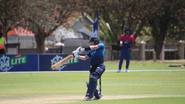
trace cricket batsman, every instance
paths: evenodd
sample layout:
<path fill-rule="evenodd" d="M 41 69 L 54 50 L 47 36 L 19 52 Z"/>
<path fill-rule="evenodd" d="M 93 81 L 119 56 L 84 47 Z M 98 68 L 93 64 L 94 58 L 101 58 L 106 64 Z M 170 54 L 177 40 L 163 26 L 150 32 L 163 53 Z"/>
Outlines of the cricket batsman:
<path fill-rule="evenodd" d="M 120 53 L 120 57 L 119 64 L 118 68 L 119 67 L 117 72 L 120 73 L 121 71 L 122 65 L 124 58 L 126 61 L 126 68 L 125 72 L 128 72 L 130 62 L 131 56 L 131 49 L 133 44 L 135 43 L 136 35 L 132 34 L 132 32 L 130 28 L 126 28 L 125 30 L 125 34 L 122 34 L 120 37 L 120 47 L 121 45 Z"/>
<path fill-rule="evenodd" d="M 90 60 L 90 64 L 91 66 L 89 71 L 90 73 L 89 78 L 89 82 L 87 86 L 87 90 L 84 100 L 86 101 L 97 100 L 101 98 L 101 94 L 97 89 L 97 80 L 101 77 L 105 70 L 104 59 L 104 53 L 105 47 L 103 43 L 102 42 L 101 43 L 99 39 L 95 37 L 91 37 L 90 41 L 88 42 L 90 43 L 89 47 L 84 48 L 80 47 L 75 51 L 73 51 L 73 55 L 77 58 L 83 60 L 91 59 Z M 88 54 L 86 55 L 79 55 L 78 53 L 82 51 L 88 51 Z"/>

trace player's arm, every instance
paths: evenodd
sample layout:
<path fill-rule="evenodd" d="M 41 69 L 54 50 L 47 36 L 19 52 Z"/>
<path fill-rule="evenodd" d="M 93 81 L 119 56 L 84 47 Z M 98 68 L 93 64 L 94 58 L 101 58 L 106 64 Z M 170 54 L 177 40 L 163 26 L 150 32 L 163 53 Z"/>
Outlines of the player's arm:
<path fill-rule="evenodd" d="M 135 41 L 137 37 L 135 34 L 132 34 L 131 37 L 132 44 L 135 44 Z"/>
<path fill-rule="evenodd" d="M 120 41 L 120 46 L 122 46 L 123 45 L 123 41 Z"/>
<path fill-rule="evenodd" d="M 88 47 L 82 48 L 81 47 L 80 51 L 84 51 L 97 50 L 97 49 L 102 47 L 102 45 L 100 44 L 96 44 L 98 45 L 89 45 Z"/>
<path fill-rule="evenodd" d="M 99 45 L 91 45 L 89 46 L 91 50 L 95 50 L 99 48 Z"/>
<path fill-rule="evenodd" d="M 90 57 L 87 55 L 80 55 L 77 53 L 73 53 L 73 55 L 74 57 L 79 59 L 82 60 L 86 60 Z"/>
<path fill-rule="evenodd" d="M 121 35 L 119 40 L 120 42 L 120 46 L 123 46 L 124 38 L 125 37 Z"/>
<path fill-rule="evenodd" d="M 95 50 L 99 48 L 99 45 L 91 45 L 85 48 L 81 48 L 83 47 L 76 48 L 78 49 L 74 51 L 73 52 L 74 57 L 75 57 L 81 60 L 87 60 L 90 56 L 90 54 L 84 55 L 79 55 L 79 51 L 80 52 L 86 51 Z"/>
<path fill-rule="evenodd" d="M 82 60 L 86 60 L 90 57 L 86 56 L 88 55 L 84 56 L 80 55 L 79 54 L 78 59 Z"/>
<path fill-rule="evenodd" d="M 74 51 L 72 53 L 74 57 L 79 59 L 82 60 L 87 60 L 89 57 L 86 55 L 79 55 L 79 53 L 85 50 L 85 48 L 79 47 Z"/>

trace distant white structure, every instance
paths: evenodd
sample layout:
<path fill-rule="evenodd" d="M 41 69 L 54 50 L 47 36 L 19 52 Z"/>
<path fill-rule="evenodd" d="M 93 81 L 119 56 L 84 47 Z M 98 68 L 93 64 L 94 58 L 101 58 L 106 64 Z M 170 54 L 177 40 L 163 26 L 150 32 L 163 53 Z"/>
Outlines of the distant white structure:
<path fill-rule="evenodd" d="M 81 41 L 86 40 L 90 38 L 92 27 L 90 27 L 92 25 L 92 20 L 91 19 L 89 19 L 90 17 L 87 16 L 81 16 L 81 14 L 78 14 L 76 17 L 73 17 L 72 19 L 69 17 L 70 18 L 67 22 L 67 23 L 59 27 L 53 32 L 52 35 L 50 36 L 45 40 L 45 45 L 46 45 L 46 47 L 55 47 L 56 46 L 55 44 L 61 42 L 61 43 L 64 43 L 64 47 L 70 47 L 70 45 L 72 46 L 74 45 L 76 46 L 81 43 L 75 43 L 77 41 L 75 41 L 76 39 L 80 39 Z M 69 44 L 69 42 L 67 42 L 67 45 L 65 45 L 66 41 L 74 42 L 74 44 L 73 43 Z M 71 39 L 73 40 L 74 39 L 74 41 L 71 41 Z M 67 26 L 65 26 L 67 24 Z"/>
<path fill-rule="evenodd" d="M 79 34 L 76 34 L 74 30 L 71 28 L 68 29 L 62 26 L 60 26 L 60 28 L 59 26 L 57 30 L 53 32 L 54 38 L 55 36 L 56 41 L 61 41 L 61 38 L 63 40 L 69 38 L 82 38 L 84 37 Z"/>
<path fill-rule="evenodd" d="M 15 28 L 11 29 L 13 30 L 8 31 L 7 36 L 7 43 L 10 44 L 19 43 L 20 45 L 20 49 L 31 49 L 36 48 L 36 43 L 35 39 L 34 34 L 33 32 L 25 28 L 19 27 Z"/>

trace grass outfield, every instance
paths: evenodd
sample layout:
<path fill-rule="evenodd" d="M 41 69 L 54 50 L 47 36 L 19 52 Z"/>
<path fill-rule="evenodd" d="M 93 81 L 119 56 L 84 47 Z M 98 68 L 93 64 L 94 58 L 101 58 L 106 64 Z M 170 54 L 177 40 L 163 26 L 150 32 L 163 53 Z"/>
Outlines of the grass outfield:
<path fill-rule="evenodd" d="M 98 101 L 94 101 L 88 102 L 82 101 L 86 90 L 85 82 L 87 81 L 88 76 L 88 72 L 54 72 L 32 73 L 0 73 L 0 104 L 149 104 L 147 103 L 154 104 L 185 104 L 185 68 L 179 67 L 173 67 L 171 68 L 166 64 L 158 62 L 159 63 L 154 63 L 149 61 L 145 62 L 132 62 L 130 67 L 131 71 L 128 73 L 123 72 L 121 73 L 116 73 L 117 65 L 117 61 L 113 61 L 111 62 L 106 62 L 107 71 L 103 74 L 102 81 L 103 99 Z"/>

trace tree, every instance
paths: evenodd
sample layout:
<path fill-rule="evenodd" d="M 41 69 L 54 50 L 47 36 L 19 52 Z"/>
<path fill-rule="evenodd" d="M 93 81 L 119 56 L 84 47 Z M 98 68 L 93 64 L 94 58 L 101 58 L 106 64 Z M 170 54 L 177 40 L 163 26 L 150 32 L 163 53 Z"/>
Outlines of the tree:
<path fill-rule="evenodd" d="M 170 31 L 170 27 L 178 26 L 178 27 L 182 24 L 180 23 L 184 23 L 184 21 L 179 19 L 178 11 L 183 10 L 185 9 L 185 2 L 182 0 L 167 0 L 159 1 L 161 0 L 156 0 L 158 4 L 158 9 L 154 15 L 148 20 L 152 29 L 153 36 L 155 40 L 153 41 L 155 42 L 154 47 L 156 54 L 156 58 L 159 59 L 163 44 L 164 44 L 165 36 L 166 38 L 167 34 L 171 34 Z"/>
<path fill-rule="evenodd" d="M 84 0 L 36 0 L 38 1 L 32 0 L 0 0 L 0 11 L 3 15 L 0 15 L 0 19 L 6 27 L 5 30 L 11 25 L 14 24 L 14 25 L 21 24 L 25 27 L 29 27 L 36 35 L 35 35 L 39 52 L 43 52 L 44 48 L 44 39 L 59 25 L 64 24 L 65 20 L 73 11 L 77 11 L 86 12 L 93 17 L 95 12 L 98 11 L 100 12 L 102 19 L 109 23 L 112 31 L 112 40 L 116 42 L 116 41 L 119 36 L 119 34 L 123 33 L 124 27 L 129 27 L 138 35 L 144 26 L 152 28 L 152 32 L 154 39 L 154 48 L 156 52 L 157 58 L 159 58 L 165 37 L 173 33 L 177 34 L 179 35 L 171 35 L 171 36 L 180 38 L 184 36 L 178 34 L 184 34 L 184 30 L 185 25 L 184 21 L 185 17 L 185 0 Z"/>
<path fill-rule="evenodd" d="M 18 22 L 21 18 L 22 17 L 22 13 L 19 11 L 22 9 L 20 5 L 21 4 L 23 3 L 21 2 L 25 0 L 0 0 L 0 14 L 1 12 L 0 17 L 0 22 L 2 22 L 3 26 L 3 31 L 4 35 L 7 33 L 9 27 L 10 29 L 10 26 L 14 24 L 14 26 L 18 24 Z"/>
<path fill-rule="evenodd" d="M 0 0 L 0 10 L 2 14 L 0 17 L 0 18 L 3 23 L 5 28 L 4 30 L 7 31 L 10 26 L 18 26 L 18 25 L 29 29 L 33 31 L 35 35 L 37 45 L 37 49 L 39 53 L 42 53 L 44 50 L 44 42 L 45 38 L 49 35 L 60 25 L 61 25 L 74 9 L 75 8 L 77 8 L 77 3 L 75 2 L 79 0 L 76 0 L 31 0 Z"/>
<path fill-rule="evenodd" d="M 145 26 L 149 26 L 152 28 L 152 32 L 154 40 L 154 48 L 156 53 L 157 59 L 158 57 L 159 59 L 164 40 L 168 33 L 169 35 L 170 33 L 170 28 L 172 31 L 176 30 L 174 31 L 184 30 L 184 19 L 185 1 L 183 0 L 98 0 L 86 0 L 86 5 L 88 5 L 90 9 L 85 9 L 88 11 L 86 12 L 99 11 L 103 14 L 103 19 L 105 19 L 110 25 L 113 31 L 113 35 L 115 41 L 116 40 L 119 34 L 123 32 L 124 27 L 130 27 L 134 30 L 136 34 L 139 34 L 140 30 Z"/>

